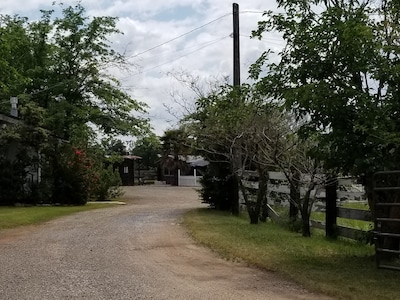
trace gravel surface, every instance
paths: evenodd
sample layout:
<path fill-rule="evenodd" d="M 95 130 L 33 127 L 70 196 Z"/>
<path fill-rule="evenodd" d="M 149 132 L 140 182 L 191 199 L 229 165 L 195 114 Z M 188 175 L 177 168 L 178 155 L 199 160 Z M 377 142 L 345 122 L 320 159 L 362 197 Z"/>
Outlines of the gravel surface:
<path fill-rule="evenodd" d="M 248 267 L 244 264 L 229 262 L 219 258 L 206 248 L 196 245 L 180 225 L 182 213 L 190 209 L 201 206 L 197 193 L 191 188 L 181 188 L 165 186 L 139 186 L 126 188 L 125 197 L 127 205 L 114 206 L 104 209 L 84 212 L 62 218 L 39 225 L 0 231 L 0 299 L 184 299 L 329 299 L 308 292 L 292 282 L 282 279 L 275 274 Z"/>

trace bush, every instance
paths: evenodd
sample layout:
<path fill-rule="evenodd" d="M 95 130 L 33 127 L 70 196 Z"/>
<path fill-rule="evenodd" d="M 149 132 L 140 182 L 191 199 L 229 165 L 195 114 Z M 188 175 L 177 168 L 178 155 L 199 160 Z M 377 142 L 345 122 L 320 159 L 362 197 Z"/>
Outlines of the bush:
<path fill-rule="evenodd" d="M 24 185 L 26 181 L 26 164 L 22 161 L 17 159 L 13 161 L 11 161 L 4 157 L 0 157 L 0 205 L 11 205 L 23 201 L 26 195 Z"/>
<path fill-rule="evenodd" d="M 223 211 L 231 210 L 232 206 L 232 202 L 230 198 L 232 187 L 232 181 L 233 177 L 231 176 L 228 168 L 221 164 L 210 164 L 203 176 L 200 182 L 202 186 L 200 193 L 203 202 L 208 203 L 210 206 L 219 210 L 225 210 Z"/>
<path fill-rule="evenodd" d="M 121 179 L 118 170 L 114 171 L 111 165 L 106 168 L 102 168 L 98 171 L 97 180 L 92 193 L 93 198 L 98 201 L 110 200 L 114 198 L 118 197 L 122 195 L 122 191 L 120 188 L 121 183 Z"/>
<path fill-rule="evenodd" d="M 92 168 L 94 164 L 92 159 L 88 157 L 85 152 L 79 149 L 71 147 L 70 145 L 62 145 L 53 155 L 51 164 L 52 168 L 51 173 L 52 177 L 52 198 L 51 200 L 53 204 L 82 205 L 86 204 L 90 195 L 90 191 L 94 177 Z"/>

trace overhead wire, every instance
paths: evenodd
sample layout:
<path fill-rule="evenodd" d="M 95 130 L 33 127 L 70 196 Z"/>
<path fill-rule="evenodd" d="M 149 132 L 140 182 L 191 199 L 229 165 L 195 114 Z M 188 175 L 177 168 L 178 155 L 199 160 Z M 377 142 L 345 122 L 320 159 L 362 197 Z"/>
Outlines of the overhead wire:
<path fill-rule="evenodd" d="M 192 33 L 205 27 L 217 21 L 230 15 L 232 14 L 230 13 L 228 13 L 204 24 L 193 29 L 178 36 L 150 48 L 137 54 L 134 54 L 129 57 L 130 58 L 134 58 L 146 53 L 163 46 L 174 41 Z"/>
<path fill-rule="evenodd" d="M 168 60 L 168 61 L 150 68 L 139 72 L 132 75 L 133 76 L 141 75 L 142 74 L 153 70 L 160 67 L 171 63 L 180 59 L 188 56 L 203 49 L 215 44 L 231 36 L 229 35 L 228 35 L 215 40 L 214 40 L 201 47 L 196 49 L 197 50 L 192 51 L 178 57 Z M 129 77 L 124 78 L 125 79 Z"/>
<path fill-rule="evenodd" d="M 139 59 L 144 60 L 151 59 L 156 57 L 163 56 L 168 54 L 175 53 L 185 51 L 191 49 L 200 47 L 204 45 L 207 45 L 216 41 L 218 41 L 222 38 L 220 36 L 219 38 L 212 40 L 199 44 L 194 45 L 189 47 L 184 48 L 175 50 L 173 51 L 162 52 L 155 55 L 143 57 Z M 226 36 L 222 37 L 225 38 L 225 37 Z"/>

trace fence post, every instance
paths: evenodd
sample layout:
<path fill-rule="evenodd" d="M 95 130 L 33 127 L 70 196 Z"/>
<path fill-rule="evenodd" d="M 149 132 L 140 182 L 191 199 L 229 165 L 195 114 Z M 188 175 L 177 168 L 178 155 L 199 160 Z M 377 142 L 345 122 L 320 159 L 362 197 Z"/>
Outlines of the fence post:
<path fill-rule="evenodd" d="M 182 170 L 178 169 L 178 179 L 177 186 L 178 186 L 182 185 L 180 183 L 181 179 L 180 181 L 181 177 L 181 171 Z"/>
<path fill-rule="evenodd" d="M 325 218 L 326 228 L 326 236 L 332 238 L 337 238 L 337 209 L 336 205 L 337 197 L 337 189 L 338 181 L 336 176 L 329 176 L 325 187 L 326 193 L 326 211 L 325 215 L 326 219 Z"/>
<path fill-rule="evenodd" d="M 292 180 L 289 182 L 290 186 L 290 191 L 289 216 L 290 222 L 293 224 L 296 220 L 297 222 L 299 210 L 297 205 L 300 203 L 300 196 L 301 198 L 300 191 L 300 172 L 296 170 L 292 170 Z"/>

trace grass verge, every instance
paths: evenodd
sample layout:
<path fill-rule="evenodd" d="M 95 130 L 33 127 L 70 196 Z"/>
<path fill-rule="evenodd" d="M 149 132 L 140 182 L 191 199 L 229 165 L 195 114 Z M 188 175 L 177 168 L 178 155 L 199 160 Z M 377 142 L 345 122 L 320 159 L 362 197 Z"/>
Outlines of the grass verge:
<path fill-rule="evenodd" d="M 341 299 L 400 299 L 400 292 L 398 285 L 400 278 L 400 272 L 376 269 L 373 247 L 359 243 L 340 240 L 334 241 L 326 239 L 323 235 L 317 233 L 311 238 L 303 238 L 300 234 L 289 231 L 273 223 L 250 225 L 247 218 L 239 218 L 233 217 L 229 214 L 208 209 L 200 209 L 186 213 L 184 217 L 184 222 L 192 235 L 198 242 L 212 249 L 229 260 L 242 260 L 254 266 L 279 273 L 299 283 L 311 291 L 328 295 Z"/>
<path fill-rule="evenodd" d="M 28 225 L 36 224 L 48 221 L 59 217 L 64 216 L 78 212 L 101 208 L 109 207 L 114 204 L 105 204 L 89 203 L 83 206 L 53 206 L 39 207 L 35 206 L 29 207 L 0 207 L 0 230 L 5 229 Z"/>

